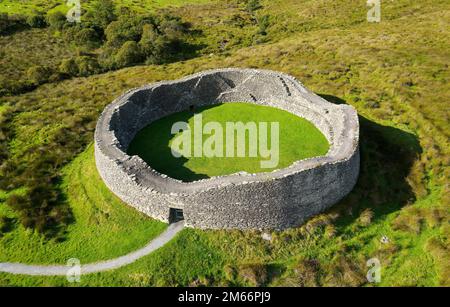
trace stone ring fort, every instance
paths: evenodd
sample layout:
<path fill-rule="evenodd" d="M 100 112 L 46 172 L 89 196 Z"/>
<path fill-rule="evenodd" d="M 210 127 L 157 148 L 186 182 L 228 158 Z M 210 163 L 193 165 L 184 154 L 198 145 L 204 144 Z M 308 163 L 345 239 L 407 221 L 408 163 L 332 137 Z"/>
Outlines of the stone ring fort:
<path fill-rule="evenodd" d="M 126 203 L 151 217 L 166 222 L 172 222 L 182 211 L 186 226 L 207 229 L 283 229 L 300 225 L 308 218 L 323 211 L 339 201 L 353 189 L 359 175 L 359 124 L 356 111 L 352 106 L 332 104 L 307 89 L 292 76 L 276 72 L 263 70 L 229 68 L 201 72 L 175 81 L 164 81 L 128 91 L 105 108 L 97 124 L 95 135 L 95 154 L 97 168 L 108 188 Z M 270 172 L 253 174 L 239 173 L 188 182 L 184 182 L 169 177 L 156 171 L 139 157 L 127 155 L 127 149 L 137 132 L 157 119 L 191 108 L 236 101 L 276 107 L 308 120 L 320 130 L 329 142 L 330 148 L 326 155 L 297 161 L 288 167 Z"/>

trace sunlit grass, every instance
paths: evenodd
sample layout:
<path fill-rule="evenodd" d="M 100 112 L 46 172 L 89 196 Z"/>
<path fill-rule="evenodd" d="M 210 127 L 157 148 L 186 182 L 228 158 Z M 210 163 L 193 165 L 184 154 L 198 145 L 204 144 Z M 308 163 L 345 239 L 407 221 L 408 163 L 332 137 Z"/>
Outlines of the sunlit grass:
<path fill-rule="evenodd" d="M 296 161 L 327 154 L 329 146 L 327 140 L 317 128 L 311 123 L 286 111 L 274 108 L 245 103 L 228 103 L 211 107 L 206 107 L 193 111 L 187 111 L 174 114 L 154 122 L 139 132 L 129 146 L 129 154 L 138 155 L 151 166 L 158 171 L 174 178 L 189 181 L 197 179 L 231 174 L 243 171 L 250 173 L 269 172 L 273 170 L 287 167 Z M 270 156 L 261 156 L 260 145 L 260 139 L 252 140 L 256 143 L 257 157 L 250 157 L 249 146 L 250 139 L 248 131 L 244 131 L 245 135 L 245 157 L 238 157 L 237 134 L 232 145 L 227 143 L 227 123 L 235 123 L 238 122 L 255 124 L 257 137 L 259 135 L 260 123 L 265 123 L 267 128 L 265 136 L 268 141 L 268 148 L 271 152 Z M 218 123 L 222 128 L 222 149 L 219 157 L 208 157 L 203 153 L 201 157 L 194 156 L 193 150 L 195 142 L 194 114 L 202 116 L 202 128 L 210 122 Z M 174 139 L 180 137 L 182 132 L 174 135 L 170 132 L 175 123 L 180 121 L 188 123 L 191 137 L 191 151 L 188 157 L 174 157 L 172 153 Z M 276 123 L 278 131 L 275 137 L 279 141 L 279 146 L 275 146 L 275 139 L 272 139 L 272 123 Z M 226 155 L 228 146 L 232 146 L 234 150 L 232 158 Z M 202 147 L 211 135 L 203 135 L 202 140 L 198 139 Z M 260 163 L 263 161 L 273 161 L 274 165 L 270 167 L 265 167 Z"/>
<path fill-rule="evenodd" d="M 252 285 L 253 281 L 247 265 L 257 274 L 265 268 L 269 273 L 265 285 L 366 285 L 366 261 L 373 257 L 379 258 L 382 265 L 382 285 L 448 285 L 450 278 L 448 242 L 449 234 L 449 160 L 448 69 L 449 31 L 445 21 L 450 19 L 448 1 L 416 1 L 402 0 L 383 3 L 382 22 L 376 25 L 365 22 L 365 2 L 356 5 L 354 1 L 264 1 L 265 8 L 257 14 L 270 14 L 271 25 L 268 30 L 268 42 L 259 45 L 252 39 L 257 26 L 248 21 L 242 29 L 237 25 L 221 21 L 226 15 L 226 21 L 234 14 L 246 15 L 235 8 L 214 7 L 182 8 L 177 12 L 203 32 L 204 56 L 178 63 L 134 67 L 104 74 L 45 85 L 27 94 L 2 99 L 0 104 L 9 104 L 13 117 L 14 140 L 8 145 L 13 149 L 14 157 L 26 165 L 32 157 L 23 154 L 25 145 L 32 141 L 45 151 L 58 125 L 71 130 L 86 144 L 91 143 L 95 122 L 103 107 L 127 89 L 165 79 L 174 79 L 207 69 L 223 67 L 249 67 L 273 69 L 294 75 L 308 87 L 332 102 L 352 104 L 365 119 L 361 128 L 361 175 L 356 189 L 330 211 L 311 220 L 304 227 L 272 233 L 273 242 L 263 241 L 259 232 L 185 230 L 165 247 L 129 266 L 113 271 L 82 277 L 82 285 Z M 69 229 L 67 243 L 45 243 L 40 236 L 24 231 L 19 225 L 0 240 L 0 261 L 12 260 L 28 262 L 63 262 L 74 251 L 84 259 L 93 260 L 121 254 L 144 243 L 148 238 L 140 234 L 155 225 L 111 196 L 95 172 L 91 148 L 69 166 L 64 184 L 68 189 L 68 200 L 79 217 Z M 0 274 L 0 285 L 68 285 L 66 278 L 29 277 Z M 88 236 L 86 248 L 76 236 L 83 236 L 82 225 L 87 226 L 88 233 L 95 229 L 101 241 Z M 25 52 L 30 46 L 18 43 L 17 54 Z M 117 238 L 101 231 L 107 229 L 118 229 Z M 139 221 L 136 227 L 123 216 L 133 216 Z M 80 179 L 75 169 L 82 170 L 91 177 Z M 81 181 L 89 182 L 86 193 L 79 187 Z M 389 238 L 389 244 L 379 242 L 383 234 Z M 128 238 L 136 238 L 135 242 L 122 245 Z M 117 218 L 104 218 L 105 210 Z M 222 51 L 221 44 L 224 38 L 229 41 Z M 1 204 L 1 214 L 5 213 L 6 207 Z M 91 215 L 93 224 L 86 222 Z M 123 246 L 116 251 L 112 246 Z"/>
<path fill-rule="evenodd" d="M 57 263 L 64 264 L 69 258 L 78 258 L 83 263 L 109 259 L 120 256 L 140 248 L 165 229 L 166 224 L 151 219 L 125 204 L 109 191 L 100 178 L 94 163 L 93 145 L 85 151 L 63 170 L 64 176 L 62 186 L 74 216 L 74 222 L 68 228 L 64 242 L 47 241 L 40 235 L 30 230 L 24 229 L 20 224 L 14 223 L 12 231 L 0 236 L 0 262 L 15 262 L 52 264 Z M 4 203 L 0 203 L 0 213 L 14 219 L 14 214 Z"/>

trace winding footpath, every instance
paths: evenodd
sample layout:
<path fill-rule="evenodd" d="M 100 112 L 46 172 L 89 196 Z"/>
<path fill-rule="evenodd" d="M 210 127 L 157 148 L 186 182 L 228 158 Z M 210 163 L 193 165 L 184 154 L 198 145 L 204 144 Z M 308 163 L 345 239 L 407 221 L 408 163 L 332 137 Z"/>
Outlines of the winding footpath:
<path fill-rule="evenodd" d="M 87 274 L 99 272 L 116 269 L 128 265 L 160 248 L 174 238 L 176 234 L 184 228 L 184 220 L 170 225 L 169 225 L 167 229 L 160 235 L 154 239 L 144 247 L 128 254 L 114 259 L 83 265 L 82 264 L 80 274 Z M 73 266 L 59 265 L 30 265 L 18 263 L 0 263 L 0 272 L 15 274 L 43 276 L 65 276 L 72 270 Z"/>

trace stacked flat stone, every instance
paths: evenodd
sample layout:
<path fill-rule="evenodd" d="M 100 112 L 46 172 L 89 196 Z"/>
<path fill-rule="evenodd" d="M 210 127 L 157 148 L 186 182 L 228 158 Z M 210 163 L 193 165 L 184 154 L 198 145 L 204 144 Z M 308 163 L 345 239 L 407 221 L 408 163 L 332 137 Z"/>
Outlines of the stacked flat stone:
<path fill-rule="evenodd" d="M 355 185 L 359 172 L 359 125 L 357 113 L 352 106 L 332 104 L 307 89 L 292 76 L 276 72 L 263 70 L 229 68 L 201 72 L 175 81 L 164 81 L 128 91 L 105 108 L 98 121 L 95 134 L 95 153 L 97 169 L 108 188 L 126 203 L 153 218 L 168 222 L 171 208 L 183 209 L 186 226 L 205 229 L 283 229 L 300 225 L 310 217 L 324 211 L 347 195 Z M 297 161 L 288 167 L 270 172 L 253 174 L 241 173 L 214 177 L 191 182 L 183 182 L 159 173 L 139 157 L 127 155 L 127 149 L 137 132 L 157 119 L 188 109 L 192 106 L 198 107 L 229 102 L 243 102 L 274 107 L 290 112 L 311 122 L 324 134 L 330 145 L 327 155 Z"/>

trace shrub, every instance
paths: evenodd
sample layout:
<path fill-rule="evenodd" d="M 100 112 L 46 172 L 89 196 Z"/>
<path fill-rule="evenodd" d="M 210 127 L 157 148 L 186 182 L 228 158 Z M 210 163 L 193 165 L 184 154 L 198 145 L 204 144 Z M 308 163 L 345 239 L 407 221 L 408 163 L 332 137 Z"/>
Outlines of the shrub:
<path fill-rule="evenodd" d="M 0 13 L 0 33 L 2 33 L 6 31 L 9 25 L 9 19 L 8 14 L 4 13 Z"/>
<path fill-rule="evenodd" d="M 135 64 L 145 60 L 149 63 L 159 64 L 173 58 L 183 47 L 182 43 L 185 34 L 188 28 L 179 17 L 168 15 L 158 17 L 150 16 L 143 16 L 138 18 L 130 15 L 123 15 L 117 21 L 111 22 L 105 30 L 106 42 L 105 47 L 99 59 L 102 67 L 109 69 L 116 67 L 123 67 Z M 130 44 L 130 42 L 138 42 L 139 53 L 135 44 Z"/>
<path fill-rule="evenodd" d="M 363 226 L 367 226 L 370 225 L 373 219 L 374 215 L 372 210 L 368 208 L 361 213 L 358 220 L 359 224 Z"/>
<path fill-rule="evenodd" d="M 259 0 L 248 0 L 246 6 L 247 10 L 251 13 L 253 13 L 257 10 L 261 9 L 262 7 Z"/>
<path fill-rule="evenodd" d="M 101 43 L 103 39 L 103 30 L 92 25 L 85 23 L 82 24 L 78 24 L 72 25 L 66 28 L 64 32 L 64 37 L 66 41 L 74 43 L 79 46 L 83 46 L 91 48 L 95 48 L 100 47 Z"/>
<path fill-rule="evenodd" d="M 26 21 L 29 26 L 33 28 L 43 28 L 47 26 L 47 23 L 44 15 L 42 14 L 34 14 L 27 17 Z"/>
<path fill-rule="evenodd" d="M 0 13 L 0 35 L 4 35 L 9 34 L 17 30 L 28 27 L 27 26 L 26 22 L 25 17 L 24 17 L 20 15 L 9 15 L 5 13 Z"/>
<path fill-rule="evenodd" d="M 263 35 L 267 35 L 267 28 L 268 28 L 270 24 L 269 17 L 268 15 L 264 15 L 264 16 L 258 18 L 257 21 L 259 27 L 258 32 L 258 34 Z"/>
<path fill-rule="evenodd" d="M 247 282 L 252 286 L 260 286 L 264 285 L 267 281 L 268 277 L 266 266 L 262 264 L 244 264 L 246 265 L 241 265 L 239 268 L 239 277 L 240 277 Z"/>
<path fill-rule="evenodd" d="M 320 273 L 320 263 L 316 260 L 303 259 L 297 263 L 293 269 L 296 282 L 295 286 L 306 287 L 316 287 L 320 285 L 319 279 Z"/>
<path fill-rule="evenodd" d="M 135 41 L 126 41 L 120 49 L 115 56 L 115 63 L 118 68 L 126 67 L 135 64 L 139 63 L 143 60 L 143 56 L 140 49 L 138 45 Z"/>
<path fill-rule="evenodd" d="M 331 224 L 327 225 L 326 225 L 324 234 L 326 238 L 333 238 L 336 234 L 337 231 L 335 226 Z"/>
<path fill-rule="evenodd" d="M 75 60 L 78 70 L 78 75 L 81 76 L 85 77 L 90 75 L 99 73 L 101 70 L 98 62 L 95 58 L 88 56 L 80 56 L 75 59 Z"/>
<path fill-rule="evenodd" d="M 168 40 L 172 41 L 181 40 L 183 36 L 183 35 L 186 31 L 187 30 L 185 26 L 181 21 L 179 17 L 172 16 L 168 15 L 165 15 L 162 20 L 159 24 L 159 29 L 161 33 L 162 34 L 166 36 Z"/>
<path fill-rule="evenodd" d="M 99 35 L 95 29 L 91 28 L 83 28 L 75 34 L 75 42 L 79 45 L 92 45 L 99 42 L 101 39 Z"/>
<path fill-rule="evenodd" d="M 109 47 L 105 47 L 107 48 L 104 48 L 100 55 L 98 57 L 98 62 L 101 68 L 105 70 L 110 70 L 114 68 L 115 64 L 115 59 L 114 57 L 116 53 L 116 49 Z"/>
<path fill-rule="evenodd" d="M 25 195 L 12 194 L 7 200 L 7 205 L 19 213 L 19 220 L 24 227 L 34 229 L 41 233 L 51 235 L 58 232 L 57 226 L 66 225 L 71 219 L 71 214 L 67 206 L 58 206 L 58 199 L 60 198 L 59 191 L 49 184 L 44 182 L 40 182 L 30 188 Z"/>
<path fill-rule="evenodd" d="M 37 85 L 39 85 L 47 82 L 52 72 L 48 67 L 40 66 L 32 66 L 34 67 L 29 68 L 27 72 L 27 78 L 33 83 Z"/>
<path fill-rule="evenodd" d="M 115 7 L 114 2 L 110 0 L 99 0 L 93 3 L 91 13 L 87 17 L 92 20 L 93 23 L 105 29 L 112 21 L 116 20 Z"/>
<path fill-rule="evenodd" d="M 94 74 L 99 73 L 101 70 L 98 62 L 95 58 L 88 56 L 79 56 L 74 58 L 64 59 L 61 63 L 59 67 L 59 72 L 67 77 L 81 76 L 85 77 Z"/>
<path fill-rule="evenodd" d="M 144 23 L 141 18 L 134 18 L 131 16 L 125 15 L 120 18 L 116 21 L 110 23 L 106 29 L 105 32 L 108 47 L 118 48 L 123 45 L 127 41 L 134 41 L 136 42 L 140 40 L 142 33 L 142 26 Z"/>
<path fill-rule="evenodd" d="M 59 72 L 67 76 L 75 76 L 79 74 L 78 66 L 74 59 L 70 58 L 71 59 L 64 59 L 61 63 L 59 67 Z"/>
<path fill-rule="evenodd" d="M 168 41 L 167 38 L 157 33 L 153 25 L 144 25 L 142 37 L 139 43 L 141 49 L 143 54 L 147 60 L 148 63 L 156 64 L 161 62 L 164 59 Z"/>
<path fill-rule="evenodd" d="M 48 24 L 52 29 L 61 30 L 63 29 L 67 22 L 67 19 L 65 15 L 61 12 L 58 11 L 47 15 L 47 22 Z"/>
<path fill-rule="evenodd" d="M 13 219 L 4 216 L 0 216 L 0 237 L 4 234 L 10 231 L 12 227 L 13 221 Z"/>

